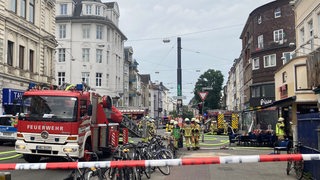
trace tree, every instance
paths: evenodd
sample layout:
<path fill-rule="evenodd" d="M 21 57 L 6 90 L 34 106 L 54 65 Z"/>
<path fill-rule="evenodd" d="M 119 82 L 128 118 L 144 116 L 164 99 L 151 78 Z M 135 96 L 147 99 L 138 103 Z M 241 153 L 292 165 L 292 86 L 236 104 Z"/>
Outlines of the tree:
<path fill-rule="evenodd" d="M 182 107 L 183 111 L 182 117 L 183 119 L 187 118 L 191 119 L 194 115 L 193 116 L 193 112 L 188 110 L 188 106 L 184 106 Z M 178 117 L 176 110 L 172 110 L 174 111 L 169 112 L 169 116 L 170 115 L 175 118 Z"/>
<path fill-rule="evenodd" d="M 198 93 L 199 92 L 207 91 L 209 93 L 208 94 L 204 102 L 203 111 L 204 112 L 208 109 L 219 109 L 220 107 L 220 102 L 223 82 L 224 78 L 221 72 L 222 71 L 210 69 L 200 76 L 197 82 L 196 83 L 194 91 L 195 99 L 195 103 L 199 103 L 203 101 L 202 100 Z M 210 90 L 205 90 L 202 88 L 210 88 Z"/>

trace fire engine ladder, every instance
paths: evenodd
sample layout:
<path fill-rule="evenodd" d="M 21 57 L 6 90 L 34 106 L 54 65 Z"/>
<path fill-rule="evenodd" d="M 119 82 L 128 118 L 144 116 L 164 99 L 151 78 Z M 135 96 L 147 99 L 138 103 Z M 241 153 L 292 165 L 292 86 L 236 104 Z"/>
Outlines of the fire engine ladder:
<path fill-rule="evenodd" d="M 129 132 L 136 137 L 142 137 L 142 135 L 141 131 L 139 131 L 138 125 L 132 120 L 126 116 L 124 115 L 123 114 L 123 118 L 121 124 L 121 125 L 127 128 L 128 128 Z"/>

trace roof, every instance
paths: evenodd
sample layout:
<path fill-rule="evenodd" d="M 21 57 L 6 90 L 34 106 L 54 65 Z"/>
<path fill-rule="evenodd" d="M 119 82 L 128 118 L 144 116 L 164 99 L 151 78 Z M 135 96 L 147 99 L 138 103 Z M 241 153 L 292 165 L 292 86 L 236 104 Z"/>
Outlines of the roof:
<path fill-rule="evenodd" d="M 140 74 L 141 78 L 141 82 L 143 82 L 145 84 L 149 84 L 150 79 L 151 81 L 150 74 Z"/>

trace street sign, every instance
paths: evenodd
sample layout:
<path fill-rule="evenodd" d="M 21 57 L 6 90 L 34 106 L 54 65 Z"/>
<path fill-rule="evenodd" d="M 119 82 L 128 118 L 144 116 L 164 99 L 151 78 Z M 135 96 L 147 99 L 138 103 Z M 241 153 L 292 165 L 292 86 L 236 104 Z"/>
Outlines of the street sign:
<path fill-rule="evenodd" d="M 198 92 L 198 94 L 202 100 L 203 101 L 204 101 L 208 94 L 208 92 Z"/>
<path fill-rule="evenodd" d="M 211 87 L 204 87 L 203 86 L 202 91 L 207 90 L 213 90 L 213 88 Z"/>
<path fill-rule="evenodd" d="M 174 96 L 171 98 L 176 99 L 186 99 L 186 96 Z"/>

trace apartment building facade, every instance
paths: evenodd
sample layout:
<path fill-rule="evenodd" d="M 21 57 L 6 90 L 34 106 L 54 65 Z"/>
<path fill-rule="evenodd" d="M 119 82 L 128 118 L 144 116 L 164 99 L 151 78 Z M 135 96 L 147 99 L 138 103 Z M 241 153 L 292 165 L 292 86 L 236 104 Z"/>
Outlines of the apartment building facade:
<path fill-rule="evenodd" d="M 29 82 L 55 84 L 55 70 L 54 57 L 57 44 L 55 40 L 55 0 L 33 0 L 21 1 L 5 0 L 0 2 L 0 87 L 1 91 L 0 102 L 1 100 L 0 111 L 1 114 L 14 114 L 17 112 L 23 92 L 28 89 Z"/>
<path fill-rule="evenodd" d="M 255 126 L 255 125 L 259 124 L 262 129 L 266 129 L 270 123 L 274 128 L 278 115 L 278 111 L 273 107 L 266 109 L 262 109 L 260 108 L 272 103 L 275 101 L 275 84 L 274 75 L 277 69 L 283 66 L 283 64 L 289 60 L 291 52 L 295 49 L 294 44 L 292 47 L 292 42 L 295 42 L 294 17 L 294 12 L 290 4 L 290 0 L 278 0 L 266 4 L 257 8 L 251 12 L 243 29 L 240 38 L 242 41 L 242 50 L 241 55 L 243 66 L 243 86 L 239 88 L 240 92 L 241 102 L 243 105 L 242 121 L 243 127 L 248 128 L 251 124 Z M 238 99 L 238 97 L 233 97 L 233 99 Z"/>
<path fill-rule="evenodd" d="M 293 131 L 293 140 L 296 141 L 297 139 L 298 114 L 305 114 L 319 112 L 319 84 L 320 86 L 319 75 L 320 70 L 319 66 L 320 48 L 319 42 L 320 30 L 320 0 L 313 0 L 307 1 L 297 0 L 291 2 L 295 15 L 296 47 L 295 51 L 291 53 L 291 59 L 281 68 L 276 72 L 275 77 L 276 100 L 273 104 L 278 107 L 279 113 L 285 120 L 286 127 L 292 127 Z M 289 128 L 285 130 L 289 133 Z"/>
<path fill-rule="evenodd" d="M 115 105 L 121 103 L 120 99 L 124 94 L 124 42 L 127 38 L 118 27 L 120 14 L 118 4 L 115 2 L 102 3 L 100 0 L 96 1 L 84 0 L 56 0 L 56 38 L 58 42 L 56 61 L 56 77 L 58 86 L 67 83 L 76 84 L 84 82 L 99 93 L 103 95 L 108 95 L 112 98 Z"/>

